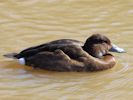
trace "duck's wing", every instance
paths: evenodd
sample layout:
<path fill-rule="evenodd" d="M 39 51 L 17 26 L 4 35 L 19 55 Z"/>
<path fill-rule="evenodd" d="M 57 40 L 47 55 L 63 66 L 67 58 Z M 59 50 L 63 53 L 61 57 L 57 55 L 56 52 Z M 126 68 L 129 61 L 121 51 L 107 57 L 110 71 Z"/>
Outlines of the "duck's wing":
<path fill-rule="evenodd" d="M 26 61 L 26 65 L 32 66 L 33 68 L 37 68 L 49 70 L 56 71 L 82 71 L 84 70 L 84 66 L 83 62 L 81 62 L 75 59 L 70 58 L 70 57 L 61 50 L 57 49 L 59 50 L 55 50 L 54 52 L 44 51 L 46 52 L 41 52 L 37 54 L 36 54 L 33 56 L 27 58 Z"/>
<path fill-rule="evenodd" d="M 70 69 L 71 62 L 71 58 L 65 54 L 62 50 L 55 50 L 54 52 L 44 51 L 46 52 L 41 52 L 37 54 L 36 54 L 33 56 L 27 58 L 26 61 L 26 65 L 31 66 L 34 68 L 38 68 L 43 69 L 55 71 L 69 71 Z"/>
<path fill-rule="evenodd" d="M 62 47 L 63 48 L 65 46 L 72 45 L 79 46 L 83 46 L 83 42 L 77 41 L 78 40 L 66 39 L 60 39 L 62 40 L 57 40 L 47 43 L 32 47 L 25 49 L 18 54 L 14 56 L 17 58 L 26 57 L 27 57 L 31 56 L 40 52 L 45 51 L 53 51 Z"/>

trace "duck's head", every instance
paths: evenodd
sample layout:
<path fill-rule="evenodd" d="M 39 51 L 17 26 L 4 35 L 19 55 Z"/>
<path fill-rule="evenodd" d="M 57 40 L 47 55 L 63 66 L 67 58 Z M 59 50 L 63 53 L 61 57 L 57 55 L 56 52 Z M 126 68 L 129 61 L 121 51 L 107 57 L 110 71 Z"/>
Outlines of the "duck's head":
<path fill-rule="evenodd" d="M 122 53 L 125 52 L 124 49 L 120 48 L 112 43 L 111 42 L 109 38 L 103 35 L 99 34 L 94 34 L 88 38 L 85 43 L 83 47 L 83 49 L 91 55 L 95 57 L 100 58 L 108 53 L 109 51 L 114 52 Z"/>

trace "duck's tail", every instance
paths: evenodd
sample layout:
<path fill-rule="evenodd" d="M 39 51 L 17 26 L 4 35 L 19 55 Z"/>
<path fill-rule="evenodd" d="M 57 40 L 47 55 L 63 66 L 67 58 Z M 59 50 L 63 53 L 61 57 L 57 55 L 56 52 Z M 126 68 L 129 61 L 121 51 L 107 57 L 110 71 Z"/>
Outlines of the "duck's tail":
<path fill-rule="evenodd" d="M 17 59 L 17 60 L 20 64 L 25 65 L 25 58 L 23 57 L 19 58 L 18 56 L 20 55 L 17 53 L 9 53 L 2 56 L 9 58 L 16 59 Z"/>
<path fill-rule="evenodd" d="M 9 53 L 4 55 L 3 56 L 5 57 L 14 59 L 18 59 L 17 56 L 19 54 L 15 53 Z"/>

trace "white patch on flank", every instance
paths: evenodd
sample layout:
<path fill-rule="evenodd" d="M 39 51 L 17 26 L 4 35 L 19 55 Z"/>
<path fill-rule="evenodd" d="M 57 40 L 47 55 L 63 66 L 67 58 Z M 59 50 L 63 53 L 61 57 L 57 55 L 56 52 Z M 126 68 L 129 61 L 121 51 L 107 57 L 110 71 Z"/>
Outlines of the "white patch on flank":
<path fill-rule="evenodd" d="M 19 58 L 18 61 L 20 64 L 25 65 L 25 59 L 23 58 Z"/>

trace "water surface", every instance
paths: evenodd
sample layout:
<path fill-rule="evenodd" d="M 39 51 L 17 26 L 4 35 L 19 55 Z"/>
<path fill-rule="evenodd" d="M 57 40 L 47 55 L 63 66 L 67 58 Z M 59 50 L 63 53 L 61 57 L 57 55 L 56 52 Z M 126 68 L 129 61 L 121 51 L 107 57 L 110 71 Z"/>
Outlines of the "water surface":
<path fill-rule="evenodd" d="M 52 100 L 132 100 L 133 98 L 133 39 L 133 0 L 0 0 L 0 56 L 0 100 Z M 109 37 L 114 43 L 123 48 L 128 52 L 124 54 L 119 54 L 113 53 L 117 60 L 117 63 L 115 67 L 111 69 L 105 71 L 89 73 L 79 73 L 73 72 L 69 73 L 59 72 L 52 72 L 40 70 L 35 70 L 29 67 L 20 65 L 15 61 L 5 58 L 1 55 L 11 52 L 18 52 L 23 49 L 28 47 L 46 42 L 53 40 L 64 38 L 68 38 L 75 39 L 83 41 L 94 33 L 100 33 L 105 35 Z"/>

